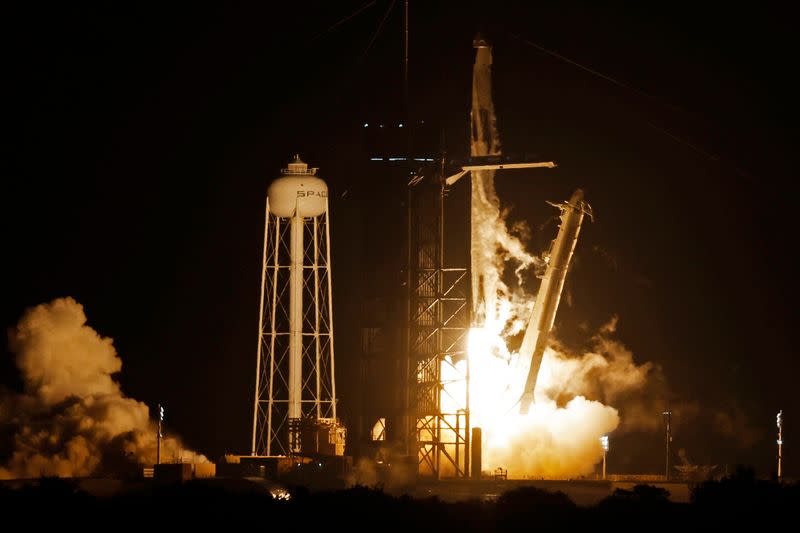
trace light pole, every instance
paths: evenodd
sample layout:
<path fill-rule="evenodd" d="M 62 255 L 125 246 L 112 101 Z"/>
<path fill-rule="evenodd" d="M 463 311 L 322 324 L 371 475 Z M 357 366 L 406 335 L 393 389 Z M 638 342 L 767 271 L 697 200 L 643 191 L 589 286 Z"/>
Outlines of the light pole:
<path fill-rule="evenodd" d="M 602 475 L 604 480 L 606 480 L 606 456 L 609 449 L 609 439 L 607 435 L 600 436 L 601 445 L 603 449 L 603 460 Z"/>
<path fill-rule="evenodd" d="M 164 419 L 164 407 L 158 404 L 159 417 L 158 421 L 157 436 L 157 459 L 156 464 L 160 464 L 161 446 L 161 440 L 163 436 L 162 431 L 162 423 Z"/>
<path fill-rule="evenodd" d="M 782 479 L 782 443 L 783 445 L 782 436 L 782 430 L 783 424 L 782 409 L 777 415 L 777 423 L 778 433 L 777 446 L 778 444 L 777 473 L 779 483 Z"/>
<path fill-rule="evenodd" d="M 671 439 L 671 417 L 672 411 L 668 409 L 661 413 L 666 418 L 666 428 L 665 445 L 666 449 L 665 458 L 665 480 L 669 482 L 670 474 L 669 466 L 670 460 L 670 453 L 669 451 Z"/>

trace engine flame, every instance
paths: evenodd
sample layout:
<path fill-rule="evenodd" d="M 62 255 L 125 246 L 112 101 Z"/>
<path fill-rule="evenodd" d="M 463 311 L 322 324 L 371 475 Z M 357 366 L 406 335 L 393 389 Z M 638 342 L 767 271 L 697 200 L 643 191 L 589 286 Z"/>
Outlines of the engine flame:
<path fill-rule="evenodd" d="M 553 376 L 561 375 L 561 359 L 549 348 L 545 354 L 540 374 L 536 402 L 525 416 L 519 413 L 518 404 L 524 384 L 519 378 L 520 371 L 516 366 L 516 353 L 510 353 L 501 333 L 506 324 L 501 320 L 488 320 L 484 328 L 472 328 L 469 335 L 470 417 L 472 427 L 481 427 L 483 431 L 484 469 L 491 471 L 498 467 L 507 468 L 511 477 L 569 478 L 591 473 L 594 467 L 602 458 L 602 447 L 599 443 L 599 437 L 616 429 L 619 423 L 618 410 L 579 395 L 572 398 L 563 408 L 543 392 L 551 388 Z M 511 306 L 499 305 L 501 309 Z"/>
<path fill-rule="evenodd" d="M 633 364 L 631 354 L 622 347 L 616 354 L 601 346 L 600 353 L 573 357 L 546 349 L 540 368 L 534 404 L 526 415 L 519 414 L 519 404 L 527 376 L 529 363 L 520 364 L 517 354 L 510 352 L 506 341 L 527 326 L 534 299 L 524 291 L 523 275 L 528 275 L 530 266 L 542 266 L 547 262 L 526 251 L 518 231 L 510 231 L 495 188 L 493 169 L 471 172 L 471 234 L 472 318 L 474 327 L 469 333 L 467 358 L 456 362 L 444 360 L 441 367 L 443 386 L 440 397 L 442 412 L 454 413 L 461 407 L 469 405 L 470 426 L 483 428 L 483 466 L 490 471 L 498 467 L 506 468 L 510 477 L 572 477 L 590 473 L 603 454 L 599 438 L 619 426 L 619 416 L 616 409 L 585 397 L 598 387 L 595 379 L 604 377 L 599 386 L 616 387 L 615 391 L 629 391 L 643 386 L 651 366 Z M 492 48 L 483 38 L 476 50 L 473 77 L 471 123 L 471 156 L 500 156 L 501 146 L 491 91 Z M 517 287 L 507 284 L 506 267 L 511 267 L 517 279 Z M 571 398 L 563 407 L 556 402 L 555 393 Z M 469 392 L 462 381 L 458 382 L 458 376 L 469 376 Z"/>

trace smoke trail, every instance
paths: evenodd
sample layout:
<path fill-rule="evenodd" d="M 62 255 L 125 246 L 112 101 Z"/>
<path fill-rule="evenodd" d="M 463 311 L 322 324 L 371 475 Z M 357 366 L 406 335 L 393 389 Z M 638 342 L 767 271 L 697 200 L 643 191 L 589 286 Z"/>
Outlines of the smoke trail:
<path fill-rule="evenodd" d="M 513 411 L 505 416 L 502 424 L 507 427 L 513 425 L 514 430 L 510 432 L 493 430 L 486 436 L 484 464 L 490 471 L 497 467 L 505 468 L 511 477 L 556 478 L 572 478 L 591 473 L 603 454 L 599 440 L 601 435 L 612 432 L 619 425 L 619 415 L 616 409 L 588 399 L 577 395 L 563 409 L 550 400 L 537 401 L 526 416 Z"/>
<path fill-rule="evenodd" d="M 52 476 L 83 476 L 119 473 L 123 468 L 138 464 L 153 464 L 156 459 L 156 424 L 150 420 L 147 405 L 124 395 L 113 375 L 121 370 L 122 364 L 110 339 L 102 337 L 87 324 L 83 307 L 72 298 L 62 298 L 27 310 L 15 328 L 9 331 L 9 343 L 24 382 L 24 393 L 0 399 L 0 427 L 13 436 L 13 449 L 4 467 L 0 467 L 0 478 Z M 173 458 L 184 449 L 176 438 L 166 437 L 162 442 L 162 457 Z M 194 456 L 198 462 L 206 462 L 205 456 Z"/>
<path fill-rule="evenodd" d="M 663 397 L 666 387 L 661 368 L 649 362 L 639 365 L 634 362 L 633 353 L 619 341 L 613 339 L 609 336 L 615 329 L 617 317 L 607 324 L 593 337 L 593 348 L 581 355 L 570 353 L 562 347 L 555 346 L 546 352 L 540 372 L 540 380 L 539 393 L 562 404 L 577 395 L 588 396 L 603 402 L 618 404 L 631 395 L 641 398 L 647 384 L 647 392 L 651 393 L 656 392 Z"/>

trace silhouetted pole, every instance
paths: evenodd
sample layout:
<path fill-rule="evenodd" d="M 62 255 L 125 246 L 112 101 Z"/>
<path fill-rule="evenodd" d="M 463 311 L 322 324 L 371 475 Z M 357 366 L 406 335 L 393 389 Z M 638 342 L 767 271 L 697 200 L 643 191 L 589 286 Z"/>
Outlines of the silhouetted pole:
<path fill-rule="evenodd" d="M 782 428 L 783 424 L 782 413 L 782 409 L 777 415 L 777 420 L 778 436 L 777 443 L 778 447 L 777 472 L 778 482 L 782 481 Z"/>
<path fill-rule="evenodd" d="M 602 474 L 603 480 L 607 480 L 606 473 L 606 456 L 609 449 L 609 440 L 607 435 L 602 435 L 600 439 L 603 450 L 603 459 Z"/>
<path fill-rule="evenodd" d="M 409 110 L 409 83 L 408 79 L 409 75 L 409 17 L 408 0 L 404 0 L 403 25 L 403 39 L 404 57 L 403 80 L 403 95 L 406 118 L 406 122 L 409 122 L 409 118 L 408 114 Z"/>
<path fill-rule="evenodd" d="M 665 480 L 669 481 L 670 475 L 670 456 L 671 428 L 671 410 L 667 410 L 662 413 L 666 419 L 666 428 L 665 445 L 666 449 L 665 458 Z"/>
<path fill-rule="evenodd" d="M 158 421 L 157 438 L 157 459 L 156 464 L 160 464 L 161 446 L 161 441 L 163 436 L 162 431 L 162 424 L 164 417 L 164 407 L 158 404 L 159 417 Z"/>

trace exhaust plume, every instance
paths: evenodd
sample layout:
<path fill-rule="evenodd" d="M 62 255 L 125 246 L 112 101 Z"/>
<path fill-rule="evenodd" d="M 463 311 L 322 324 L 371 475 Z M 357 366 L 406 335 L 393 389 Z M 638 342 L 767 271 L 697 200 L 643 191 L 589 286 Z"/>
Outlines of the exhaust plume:
<path fill-rule="evenodd" d="M 622 344 L 609 338 L 610 330 L 606 326 L 594 337 L 592 349 L 577 356 L 556 345 L 548 347 L 543 357 L 534 404 L 527 414 L 519 414 L 518 405 L 522 390 L 514 362 L 519 354 L 508 351 L 501 326 L 493 333 L 484 328 L 473 328 L 470 333 L 470 410 L 472 425 L 483 428 L 484 469 L 491 471 L 498 467 L 507 469 L 510 477 L 570 478 L 590 474 L 602 457 L 601 436 L 619 429 L 658 429 L 660 418 L 652 416 L 658 401 L 650 386 L 664 383 L 660 368 L 650 363 L 636 365 L 631 352 Z M 497 317 L 496 323 L 507 322 L 513 318 L 509 315 Z"/>
<path fill-rule="evenodd" d="M 527 236 L 528 230 L 517 225 L 510 232 L 494 185 L 494 171 L 471 172 L 471 210 L 472 326 L 469 337 L 470 413 L 472 427 L 482 427 L 484 458 L 483 465 L 490 471 L 498 467 L 507 468 L 511 477 L 571 477 L 590 473 L 602 457 L 600 437 L 626 422 L 628 404 L 634 406 L 646 383 L 658 370 L 650 365 L 636 366 L 631 353 L 620 344 L 605 340 L 616 324 L 612 322 L 595 339 L 595 350 L 577 357 L 549 347 L 545 351 L 534 396 L 536 402 L 527 414 L 520 414 L 519 404 L 524 387 L 518 376 L 519 354 L 508 349 L 507 341 L 525 328 L 530 319 L 534 298 L 525 292 L 522 276 L 545 265 L 544 260 L 529 253 L 518 235 Z M 491 81 L 492 49 L 487 40 L 478 35 L 473 44 L 476 51 L 473 75 L 471 119 L 471 157 L 498 157 L 502 152 L 493 102 Z M 455 386 L 445 385 L 440 398 L 443 412 L 456 410 L 465 400 Z M 504 279 L 507 268 L 516 274 L 517 284 L 510 287 Z M 620 411 L 601 402 L 626 406 L 621 419 Z M 447 376 L 444 364 L 442 371 L 443 382 Z M 455 374 L 465 375 L 465 368 Z M 465 360 L 454 364 L 465 366 Z"/>
<path fill-rule="evenodd" d="M 24 393 L 0 398 L 0 424 L 13 440 L 12 450 L 0 470 L 0 478 L 15 478 L 49 476 L 65 477 L 115 474 L 138 464 L 153 464 L 156 459 L 156 423 L 150 420 L 148 405 L 125 396 L 113 376 L 121 370 L 122 364 L 110 338 L 103 337 L 86 324 L 87 319 L 82 306 L 69 296 L 28 309 L 15 327 L 9 331 L 9 344 L 24 383 Z M 177 438 L 165 436 L 162 440 L 162 457 L 170 458 L 186 452 Z M 195 462 L 206 462 L 206 457 L 194 454 Z"/>

